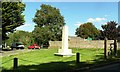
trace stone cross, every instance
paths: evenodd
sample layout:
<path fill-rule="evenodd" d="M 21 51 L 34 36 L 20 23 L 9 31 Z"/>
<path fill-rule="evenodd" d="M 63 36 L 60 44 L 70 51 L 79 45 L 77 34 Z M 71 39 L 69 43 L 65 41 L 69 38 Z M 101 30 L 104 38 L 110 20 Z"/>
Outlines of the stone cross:
<path fill-rule="evenodd" d="M 65 56 L 72 56 L 73 54 L 72 55 L 72 50 L 70 49 L 68 49 L 68 26 L 63 26 L 62 35 L 62 48 L 57 51 L 59 52 L 54 54 L 56 55 Z"/>
<path fill-rule="evenodd" d="M 68 53 L 66 52 L 68 49 L 68 27 L 66 26 L 63 27 L 62 36 L 62 49 L 61 49 L 63 53 Z"/>

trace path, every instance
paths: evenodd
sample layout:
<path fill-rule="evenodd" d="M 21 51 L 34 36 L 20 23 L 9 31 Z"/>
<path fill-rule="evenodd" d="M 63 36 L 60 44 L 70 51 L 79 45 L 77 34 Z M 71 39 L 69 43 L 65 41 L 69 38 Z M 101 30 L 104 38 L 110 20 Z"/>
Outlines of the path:
<path fill-rule="evenodd" d="M 31 49 L 21 49 L 23 50 L 19 49 L 21 50 L 17 50 L 7 51 L 3 51 L 0 53 L 0 57 L 8 56 L 17 54 L 26 52 L 33 51 L 35 50 Z"/>

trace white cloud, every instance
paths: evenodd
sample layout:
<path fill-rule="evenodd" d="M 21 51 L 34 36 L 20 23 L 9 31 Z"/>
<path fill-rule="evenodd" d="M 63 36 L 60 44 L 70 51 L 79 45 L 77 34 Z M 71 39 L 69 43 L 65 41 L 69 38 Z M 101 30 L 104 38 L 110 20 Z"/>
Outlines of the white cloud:
<path fill-rule="evenodd" d="M 95 18 L 88 18 L 86 22 L 76 22 L 75 26 L 78 27 L 83 24 L 88 22 L 92 22 L 98 29 L 102 29 L 101 26 L 102 25 L 103 25 L 107 24 L 106 20 L 107 22 L 107 19 L 103 17 L 99 18 L 101 17 L 97 17 Z"/>
<path fill-rule="evenodd" d="M 78 22 L 74 25 L 78 27 L 82 24 L 84 23 Z"/>
<path fill-rule="evenodd" d="M 89 22 L 100 22 L 108 19 L 104 18 L 90 18 L 86 21 Z"/>
<path fill-rule="evenodd" d="M 21 28 L 33 26 L 30 24 L 25 24 L 19 27 L 17 28 Z"/>
<path fill-rule="evenodd" d="M 109 15 L 105 15 L 105 17 L 111 16 Z"/>
<path fill-rule="evenodd" d="M 34 29 L 35 24 L 31 23 L 32 24 L 29 23 L 27 23 L 21 26 L 16 28 L 16 30 L 20 30 L 31 31 Z"/>
<path fill-rule="evenodd" d="M 108 23 L 106 22 L 100 24 L 105 25 Z"/>
<path fill-rule="evenodd" d="M 95 21 L 98 22 L 105 20 L 107 19 L 103 18 L 96 18 Z"/>
<path fill-rule="evenodd" d="M 94 22 L 94 19 L 92 18 L 90 18 L 86 21 L 89 22 Z"/>

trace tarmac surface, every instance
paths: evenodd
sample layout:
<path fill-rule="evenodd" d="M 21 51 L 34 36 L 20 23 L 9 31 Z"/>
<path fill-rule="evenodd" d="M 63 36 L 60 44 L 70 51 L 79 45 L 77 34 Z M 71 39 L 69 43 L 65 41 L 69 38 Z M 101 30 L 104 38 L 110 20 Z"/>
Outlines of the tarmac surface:
<path fill-rule="evenodd" d="M 92 68 L 92 72 L 120 72 L 120 62 L 116 63 L 115 63 L 108 65 L 107 65 L 93 69 Z"/>

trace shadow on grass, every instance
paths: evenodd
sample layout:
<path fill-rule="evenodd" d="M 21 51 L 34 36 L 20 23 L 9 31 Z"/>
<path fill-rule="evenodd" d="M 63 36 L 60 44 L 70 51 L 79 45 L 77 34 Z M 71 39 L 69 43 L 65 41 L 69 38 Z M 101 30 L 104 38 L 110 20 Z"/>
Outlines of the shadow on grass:
<path fill-rule="evenodd" d="M 105 62 L 116 61 L 120 60 L 120 50 L 118 50 L 117 53 L 117 57 L 113 56 L 115 55 L 109 56 L 108 55 L 106 60 L 104 57 L 104 53 L 102 53 L 99 55 L 94 56 L 98 59 L 93 60 L 96 65 L 97 63 L 97 62 L 104 63 Z M 101 61 L 102 61 L 103 62 L 101 62 Z"/>
<path fill-rule="evenodd" d="M 118 50 L 117 53 L 117 57 L 120 58 L 120 50 Z"/>
<path fill-rule="evenodd" d="M 66 62 L 56 62 L 44 63 L 36 65 L 22 65 L 18 66 L 18 67 L 15 72 L 69 72 L 73 71 L 78 68 L 86 66 L 88 66 L 88 64 L 84 62 L 77 63 L 74 61 L 68 61 Z M 4 68 L 2 68 L 2 72 L 12 72 L 15 71 L 11 68 L 10 70 L 8 70 Z"/>
<path fill-rule="evenodd" d="M 116 60 L 116 58 L 112 58 L 104 59 L 104 58 L 103 54 L 97 55 L 94 57 L 98 58 L 91 61 L 93 62 L 89 61 L 91 62 L 88 61 L 84 62 L 76 63 L 76 61 L 72 60 L 74 61 L 69 61 L 65 62 L 59 61 L 55 62 L 45 63 L 34 65 L 22 65 L 18 66 L 16 70 L 14 72 L 74 72 L 87 71 L 96 67 L 99 67 L 104 65 L 108 63 L 115 62 L 113 61 L 118 61 L 118 57 L 120 61 L 120 50 L 118 50 L 118 55 Z M 3 68 L 2 67 L 2 72 L 13 72 L 13 69 L 12 67 L 10 70 Z"/>

